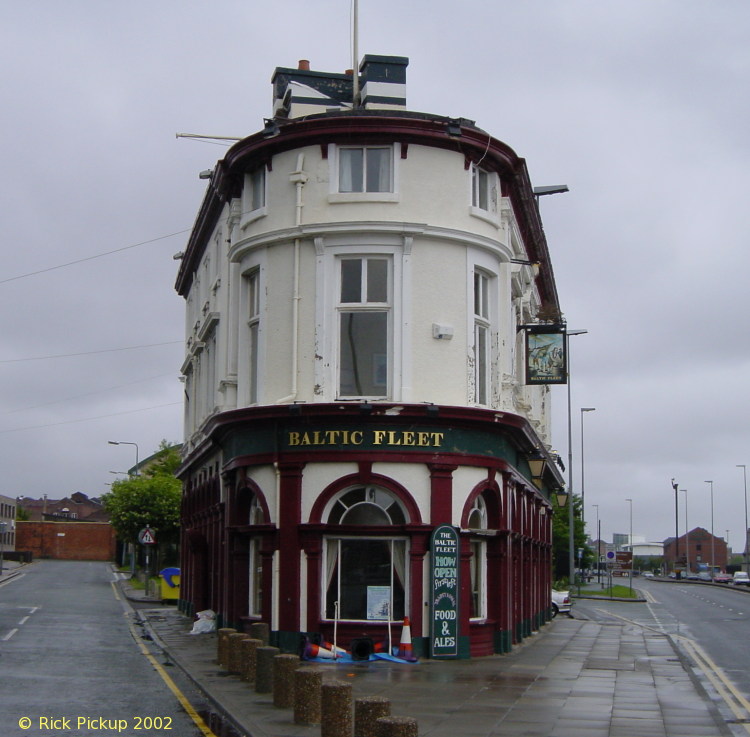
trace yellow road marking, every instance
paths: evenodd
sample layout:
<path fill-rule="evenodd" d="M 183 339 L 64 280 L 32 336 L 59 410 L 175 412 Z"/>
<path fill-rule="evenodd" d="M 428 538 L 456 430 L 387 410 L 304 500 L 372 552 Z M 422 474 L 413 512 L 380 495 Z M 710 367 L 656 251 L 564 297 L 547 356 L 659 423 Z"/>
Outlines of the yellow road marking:
<path fill-rule="evenodd" d="M 169 675 L 154 657 L 145 645 L 136 630 L 131 618 L 126 614 L 129 629 L 142 654 L 146 657 L 170 690 L 175 696 L 201 732 L 206 737 L 217 737 L 213 731 L 209 729 L 203 720 Z"/>

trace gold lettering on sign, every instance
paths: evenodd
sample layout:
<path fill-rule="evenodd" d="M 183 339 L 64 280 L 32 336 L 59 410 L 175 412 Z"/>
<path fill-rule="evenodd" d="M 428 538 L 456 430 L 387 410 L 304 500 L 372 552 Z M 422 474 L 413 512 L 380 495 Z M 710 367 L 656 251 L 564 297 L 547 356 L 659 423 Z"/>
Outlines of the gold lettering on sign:
<path fill-rule="evenodd" d="M 365 430 L 315 430 L 313 431 L 288 431 L 288 445 L 294 447 L 345 445 L 353 445 L 357 446 L 365 444 Z M 378 446 L 407 447 L 421 448 L 441 446 L 445 436 L 444 432 L 403 430 L 378 430 L 370 431 L 370 444 Z"/>

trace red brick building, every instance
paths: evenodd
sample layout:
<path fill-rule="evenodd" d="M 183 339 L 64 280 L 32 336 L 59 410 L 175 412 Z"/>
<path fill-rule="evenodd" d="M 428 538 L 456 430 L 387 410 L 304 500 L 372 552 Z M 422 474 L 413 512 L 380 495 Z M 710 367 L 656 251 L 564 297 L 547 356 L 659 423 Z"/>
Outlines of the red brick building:
<path fill-rule="evenodd" d="M 677 539 L 671 537 L 664 542 L 664 561 L 668 570 L 673 570 L 676 565 L 693 573 L 703 570 L 709 570 L 712 563 L 715 568 L 725 571 L 728 560 L 727 542 L 721 537 L 712 536 L 710 532 L 701 527 L 697 527 Z"/>

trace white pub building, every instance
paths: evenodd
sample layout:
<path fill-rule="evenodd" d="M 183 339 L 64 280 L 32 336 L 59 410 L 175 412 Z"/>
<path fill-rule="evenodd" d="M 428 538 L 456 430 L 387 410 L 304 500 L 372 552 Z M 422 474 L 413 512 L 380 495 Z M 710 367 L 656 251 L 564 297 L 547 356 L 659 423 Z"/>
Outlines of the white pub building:
<path fill-rule="evenodd" d="M 408 111 L 406 104 L 406 57 L 364 56 L 355 85 L 354 75 L 311 71 L 307 62 L 274 71 L 272 116 L 263 129 L 237 142 L 215 166 L 180 266 L 175 289 L 186 300 L 184 485 L 181 608 L 188 613 L 213 608 L 224 625 L 245 629 L 258 620 L 269 624 L 274 644 L 294 652 L 303 633 L 331 639 L 335 626 L 341 646 L 363 635 L 378 640 L 409 616 L 416 655 L 438 655 L 431 639 L 436 608 L 433 533 L 457 539 L 454 607 L 456 658 L 505 652 L 549 619 L 551 579 L 551 497 L 563 482 L 551 451 L 549 386 L 528 384 L 525 376 L 524 327 L 559 320 L 560 309 L 545 237 L 524 159 L 471 121 Z"/>

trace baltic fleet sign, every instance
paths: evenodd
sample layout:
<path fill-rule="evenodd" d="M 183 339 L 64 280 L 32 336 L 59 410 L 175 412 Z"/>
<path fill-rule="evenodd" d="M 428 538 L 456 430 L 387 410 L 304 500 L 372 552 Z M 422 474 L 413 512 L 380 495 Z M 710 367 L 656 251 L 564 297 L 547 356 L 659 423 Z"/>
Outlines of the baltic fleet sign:
<path fill-rule="evenodd" d="M 388 447 L 441 448 L 445 437 L 445 432 L 438 432 L 427 430 L 353 429 L 320 429 L 304 431 L 287 431 L 286 443 L 288 447 L 335 446 L 345 446 Z"/>
<path fill-rule="evenodd" d="M 456 529 L 446 524 L 434 529 L 431 539 L 431 612 L 430 645 L 431 657 L 458 657 L 459 589 L 459 538 Z"/>

